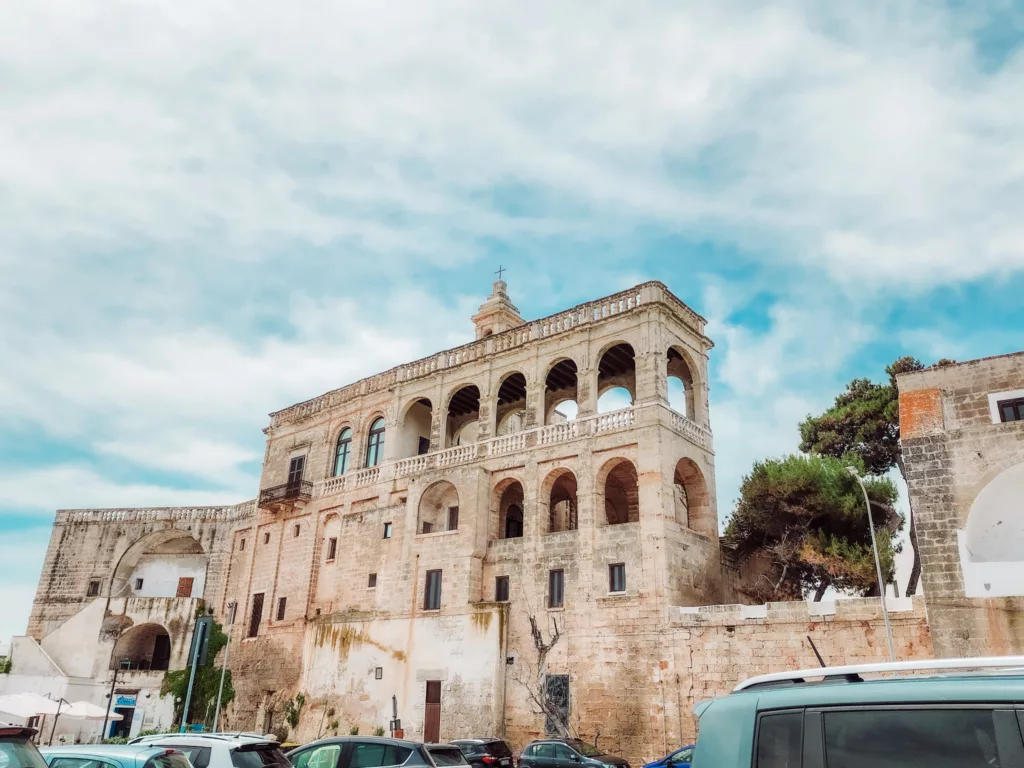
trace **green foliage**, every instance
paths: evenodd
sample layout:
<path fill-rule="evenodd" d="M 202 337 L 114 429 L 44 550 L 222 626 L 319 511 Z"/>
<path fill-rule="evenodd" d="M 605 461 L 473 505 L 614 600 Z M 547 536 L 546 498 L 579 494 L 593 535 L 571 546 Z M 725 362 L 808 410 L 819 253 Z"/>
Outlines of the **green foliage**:
<path fill-rule="evenodd" d="M 382 726 L 376 726 L 374 732 L 374 736 L 381 737 L 385 735 L 385 728 Z"/>
<path fill-rule="evenodd" d="M 127 744 L 129 740 L 127 737 L 110 737 L 102 740 L 102 744 L 109 744 L 120 745 Z"/>
<path fill-rule="evenodd" d="M 285 704 L 285 716 L 286 720 L 292 729 L 296 729 L 300 721 L 301 711 L 305 703 L 305 696 L 300 692 L 293 699 L 289 699 Z"/>
<path fill-rule="evenodd" d="M 333 735 L 337 736 L 340 725 L 340 723 L 337 719 L 333 719 L 330 723 L 328 727 L 333 733 Z"/>
<path fill-rule="evenodd" d="M 228 641 L 227 635 L 223 632 L 221 624 L 214 622 L 211 626 L 206 664 L 202 664 L 197 667 L 190 708 L 191 713 L 204 713 L 212 710 L 215 705 L 221 677 L 221 668 L 215 665 L 216 656 Z M 190 668 L 166 672 L 160 690 L 160 696 L 172 695 L 174 703 L 174 723 L 181 723 L 184 705 L 189 683 Z M 232 683 L 231 670 L 226 670 L 224 678 L 224 686 L 221 701 L 222 710 L 234 699 L 235 693 Z"/>
<path fill-rule="evenodd" d="M 352 726 L 349 731 L 349 735 L 355 736 L 359 734 L 359 726 Z"/>
<path fill-rule="evenodd" d="M 750 595 L 758 600 L 803 599 L 808 592 L 822 593 L 830 584 L 838 589 L 864 595 L 878 593 L 873 554 L 864 500 L 859 483 L 846 469 L 850 464 L 863 473 L 864 465 L 856 455 L 841 460 L 829 456 L 794 456 L 757 462 L 741 484 L 739 504 L 726 529 L 726 535 L 740 556 L 762 554 L 770 561 L 769 573 L 750 590 Z M 884 576 L 893 574 L 895 553 L 899 551 L 894 539 L 904 523 L 902 518 L 892 507 L 898 491 L 889 479 L 867 479 L 865 483 L 870 498 Z"/>
<path fill-rule="evenodd" d="M 0 657 L 0 674 L 10 674 L 12 667 L 12 662 L 11 658 L 7 657 Z"/>

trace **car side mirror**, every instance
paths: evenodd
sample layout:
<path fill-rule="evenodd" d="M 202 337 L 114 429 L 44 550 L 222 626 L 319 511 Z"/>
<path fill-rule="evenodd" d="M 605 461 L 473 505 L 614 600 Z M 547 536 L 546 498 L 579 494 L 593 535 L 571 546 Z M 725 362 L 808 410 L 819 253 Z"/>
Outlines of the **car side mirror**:
<path fill-rule="evenodd" d="M 581 762 L 581 758 L 578 754 L 573 754 L 570 759 L 572 762 L 579 763 Z"/>

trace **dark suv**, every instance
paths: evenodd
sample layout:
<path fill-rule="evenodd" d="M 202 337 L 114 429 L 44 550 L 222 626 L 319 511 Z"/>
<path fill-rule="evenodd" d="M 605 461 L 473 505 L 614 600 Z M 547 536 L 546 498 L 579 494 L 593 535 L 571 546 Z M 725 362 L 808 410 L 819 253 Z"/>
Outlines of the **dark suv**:
<path fill-rule="evenodd" d="M 514 768 L 515 761 L 511 750 L 504 740 L 490 738 L 482 739 L 463 739 L 453 740 L 451 743 L 459 747 L 468 763 L 475 768 Z"/>
<path fill-rule="evenodd" d="M 622 758 L 604 753 L 595 746 L 577 739 L 550 739 L 532 742 L 524 749 L 519 762 L 519 768 L 574 768 L 580 764 L 589 768 L 603 768 L 607 766 L 617 768 L 629 768 L 628 762 Z"/>

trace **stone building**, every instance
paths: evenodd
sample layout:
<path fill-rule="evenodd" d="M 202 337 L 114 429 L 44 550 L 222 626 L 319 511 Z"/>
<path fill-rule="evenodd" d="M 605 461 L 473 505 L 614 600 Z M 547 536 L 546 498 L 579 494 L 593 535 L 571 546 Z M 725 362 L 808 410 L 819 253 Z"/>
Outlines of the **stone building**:
<path fill-rule="evenodd" d="M 916 517 L 928 613 L 937 653 L 948 656 L 1024 653 L 1024 352 L 899 375 L 901 436 L 912 508 Z"/>
<path fill-rule="evenodd" d="M 523 321 L 500 280 L 473 320 L 477 338 L 468 344 L 392 369 L 270 415 L 259 496 L 231 509 L 59 511 L 25 643 L 109 686 L 112 669 L 134 658 L 120 690 L 128 695 L 158 687 L 156 660 L 180 669 L 199 597 L 231 631 L 230 664 L 237 694 L 226 720 L 233 727 L 269 730 L 282 726 L 284 703 L 301 691 L 307 702 L 294 737 L 309 740 L 329 726 L 331 708 L 341 727 L 387 727 L 395 700 L 406 735 L 429 740 L 500 734 L 519 747 L 534 736 L 568 727 L 637 762 L 693 737 L 692 702 L 726 690 L 740 677 L 784 666 L 816 665 L 805 638 L 811 634 L 833 661 L 881 658 L 886 648 L 876 601 L 735 606 L 744 568 L 720 561 L 707 381 L 710 341 L 704 334 L 705 321 L 659 283 L 650 283 L 534 322 Z M 904 657 L 931 655 L 922 602 L 905 599 L 892 606 L 898 648 Z M 66 643 L 69 636 L 100 638 L 90 645 Z"/>

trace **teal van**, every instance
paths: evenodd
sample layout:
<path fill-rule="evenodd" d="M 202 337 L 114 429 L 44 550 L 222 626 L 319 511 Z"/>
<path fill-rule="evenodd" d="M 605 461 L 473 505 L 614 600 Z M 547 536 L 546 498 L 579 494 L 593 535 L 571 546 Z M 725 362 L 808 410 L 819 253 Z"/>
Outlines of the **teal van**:
<path fill-rule="evenodd" d="M 1024 656 L 901 662 L 826 668 L 759 676 L 743 682 L 731 694 L 700 703 L 693 710 L 699 718 L 699 734 L 691 768 L 1024 768 Z"/>

